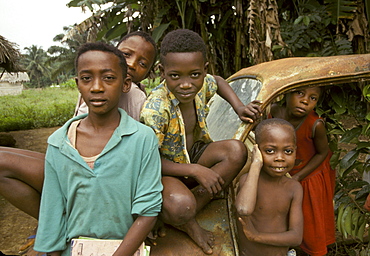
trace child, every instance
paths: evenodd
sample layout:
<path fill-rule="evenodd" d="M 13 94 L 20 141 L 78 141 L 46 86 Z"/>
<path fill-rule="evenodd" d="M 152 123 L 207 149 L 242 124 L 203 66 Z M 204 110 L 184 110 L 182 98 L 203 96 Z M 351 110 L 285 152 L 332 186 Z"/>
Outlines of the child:
<path fill-rule="evenodd" d="M 47 252 L 56 255 L 69 255 L 71 239 L 81 236 L 102 239 L 124 239 L 113 255 L 133 255 L 153 227 L 161 207 L 160 157 L 157 148 L 157 140 L 151 129 L 135 121 L 118 107 L 120 92 L 129 90 L 131 82 L 127 75 L 127 66 L 123 54 L 116 48 L 103 43 L 89 43 L 82 46 L 77 53 L 76 64 L 77 76 L 76 81 L 79 90 L 89 109 L 89 113 L 73 118 L 49 137 L 45 163 L 45 177 L 41 202 L 39 223 L 34 250 Z"/>
<path fill-rule="evenodd" d="M 314 109 L 318 100 L 322 93 L 320 87 L 305 87 L 286 94 L 286 102 L 283 106 L 276 103 L 271 106 L 271 116 L 288 120 L 295 127 L 297 138 L 297 147 L 296 164 L 290 172 L 293 179 L 301 182 L 303 189 L 303 204 L 304 226 L 303 241 L 300 247 L 307 253 L 311 255 L 325 255 L 327 252 L 327 245 L 331 244 L 335 242 L 335 226 L 333 202 L 335 179 L 335 173 L 330 166 L 330 153 L 324 121 L 315 113 Z"/>
<path fill-rule="evenodd" d="M 45 154 L 21 149 L 14 148 L 0 147 L 0 194 L 11 203 L 18 208 L 38 220 L 41 194 L 44 177 L 44 170 Z M 151 36 L 144 32 L 138 31 L 125 35 L 118 44 L 118 49 L 122 51 L 127 61 L 129 71 L 129 75 L 134 82 L 138 84 L 142 80 L 147 77 L 154 64 L 156 57 L 156 45 Z M 119 106 L 125 109 L 130 116 L 138 121 L 139 111 L 146 98 L 146 94 L 133 83 L 131 83 L 131 90 L 127 93 L 121 93 L 120 104 Z M 87 113 L 87 106 L 84 102 L 85 108 L 81 106 L 82 111 L 78 114 Z M 138 97 L 134 99 L 129 99 L 132 97 Z M 33 244 L 28 241 L 27 244 Z M 143 86 L 139 86 L 144 90 Z M 34 238 L 29 239 L 34 241 Z"/>
<path fill-rule="evenodd" d="M 302 206 L 302 187 L 298 182 L 285 176 L 294 166 L 296 153 L 296 143 L 294 129 L 291 124 L 284 120 L 275 118 L 271 119 L 263 120 L 257 127 L 255 132 L 257 145 L 254 146 L 252 154 L 252 162 L 248 173 L 244 174 L 240 179 L 239 188 L 235 203 L 240 223 L 238 223 L 239 247 L 240 255 L 244 256 L 249 255 L 253 256 L 276 255 L 287 255 L 289 246 L 298 246 L 302 240 L 303 225 Z"/>
<path fill-rule="evenodd" d="M 163 208 L 160 216 L 161 220 L 187 233 L 206 254 L 211 254 L 214 238 L 212 233 L 201 228 L 195 218 L 197 212 L 201 209 L 215 196 L 227 187 L 244 165 L 247 155 L 246 147 L 242 142 L 235 140 L 228 140 L 212 142 L 206 125 L 207 101 L 217 92 L 231 104 L 240 117 L 247 121 L 260 110 L 257 105 L 244 106 L 229 85 L 223 79 L 207 74 L 206 47 L 201 37 L 195 32 L 185 29 L 180 29 L 168 33 L 162 41 L 160 53 L 160 70 L 164 82 L 152 91 L 141 112 L 141 121 L 153 128 L 159 140 L 159 146 L 162 159 Z"/>
<path fill-rule="evenodd" d="M 117 46 L 117 47 L 124 55 L 126 59 L 128 67 L 128 74 L 132 80 L 131 88 L 129 92 L 121 94 L 119 107 L 123 109 L 132 117 L 136 120 L 139 120 L 141 108 L 146 99 L 145 85 L 139 83 L 147 77 L 155 62 L 156 54 L 156 45 L 152 37 L 148 34 L 142 31 L 137 31 L 128 34 L 121 39 Z M 79 95 L 79 98 L 76 106 L 75 115 L 79 115 L 87 112 L 87 107 Z"/>
<path fill-rule="evenodd" d="M 40 202 L 40 196 L 43 182 L 45 154 L 16 148 L 0 147 L 0 194 L 11 203 L 34 218 L 38 219 L 38 215 Z M 156 46 L 153 39 L 145 32 L 138 31 L 125 35 L 118 44 L 118 48 L 123 52 L 127 62 L 130 76 L 137 85 L 142 80 L 147 77 L 155 61 L 156 51 Z M 120 104 L 134 119 L 138 119 L 140 109 L 146 98 L 143 91 L 136 89 L 138 87 L 132 83 L 132 87 L 128 93 L 121 93 Z M 83 110 L 78 114 L 87 113 L 87 108 L 86 104 L 82 103 L 86 106 L 86 110 Z M 138 99 L 128 99 L 128 94 L 132 97 L 138 97 Z M 126 105 L 126 100 L 131 103 Z M 85 108 L 81 105 L 81 109 Z M 128 108 L 123 107 L 128 105 Z M 134 95 L 131 94 L 135 91 Z"/>

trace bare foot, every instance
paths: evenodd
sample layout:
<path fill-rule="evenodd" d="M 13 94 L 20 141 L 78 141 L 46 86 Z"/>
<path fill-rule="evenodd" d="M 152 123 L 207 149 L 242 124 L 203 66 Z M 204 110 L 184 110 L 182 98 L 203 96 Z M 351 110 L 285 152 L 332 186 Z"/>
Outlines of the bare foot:
<path fill-rule="evenodd" d="M 177 226 L 177 228 L 187 233 L 193 240 L 203 251 L 204 253 L 208 254 L 212 254 L 213 252 L 212 247 L 213 249 L 214 243 L 214 237 L 213 233 L 202 228 L 198 224 L 195 219 L 191 220 L 185 224 L 180 226 Z"/>

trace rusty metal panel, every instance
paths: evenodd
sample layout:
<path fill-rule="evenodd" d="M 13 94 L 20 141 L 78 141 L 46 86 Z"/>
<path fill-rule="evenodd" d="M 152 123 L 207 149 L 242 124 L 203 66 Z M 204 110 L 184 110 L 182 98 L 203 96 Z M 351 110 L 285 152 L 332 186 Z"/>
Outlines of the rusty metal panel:
<path fill-rule="evenodd" d="M 344 80 L 348 77 L 351 81 L 354 79 L 369 79 L 370 73 L 370 54 L 360 54 L 356 55 L 347 55 L 323 57 L 298 57 L 281 59 L 263 63 L 243 69 L 231 76 L 228 80 L 231 81 L 239 77 L 244 76 L 254 77 L 263 83 L 262 89 L 257 99 L 262 99 L 269 95 L 270 95 L 277 91 L 297 85 L 301 86 L 314 85 L 319 85 L 322 83 L 329 83 L 336 80 Z"/>

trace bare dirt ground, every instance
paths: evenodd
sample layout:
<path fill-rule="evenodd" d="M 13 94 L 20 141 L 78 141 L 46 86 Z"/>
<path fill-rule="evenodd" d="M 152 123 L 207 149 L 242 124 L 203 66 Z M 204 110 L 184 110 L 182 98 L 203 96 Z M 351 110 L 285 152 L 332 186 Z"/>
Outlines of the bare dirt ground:
<path fill-rule="evenodd" d="M 28 237 L 33 234 L 34 231 L 37 224 L 36 220 L 13 206 L 0 196 L 0 251 L 7 255 L 14 255 L 18 254 L 18 250 L 25 242 Z M 16 141 L 15 147 L 25 149 L 41 152 L 45 153 L 47 144 L 46 142 L 48 137 L 59 127 L 53 128 L 45 128 L 30 130 L 7 132 L 9 133 L 0 133 L 1 134 L 11 134 Z"/>

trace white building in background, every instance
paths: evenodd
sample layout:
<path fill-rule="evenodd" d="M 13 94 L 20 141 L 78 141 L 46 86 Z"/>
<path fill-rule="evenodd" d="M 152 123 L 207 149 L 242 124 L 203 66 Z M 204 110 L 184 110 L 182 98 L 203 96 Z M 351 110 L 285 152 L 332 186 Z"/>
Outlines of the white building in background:
<path fill-rule="evenodd" d="M 23 87 L 23 83 L 26 82 L 30 81 L 28 74 L 26 72 L 10 73 L 6 72 L 4 73 L 3 73 L 1 78 L 0 81 L 0 96 L 9 95 L 18 95 L 22 93 Z"/>

